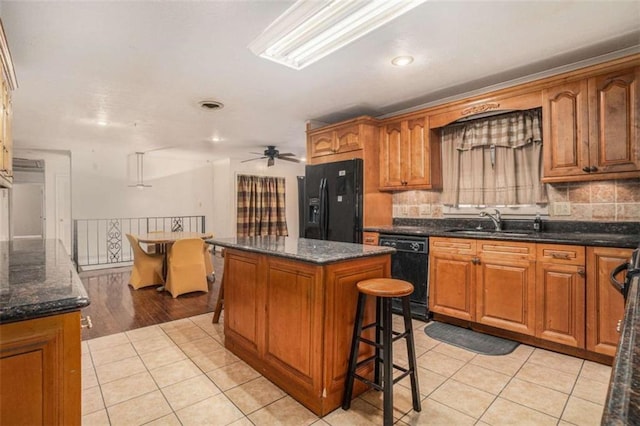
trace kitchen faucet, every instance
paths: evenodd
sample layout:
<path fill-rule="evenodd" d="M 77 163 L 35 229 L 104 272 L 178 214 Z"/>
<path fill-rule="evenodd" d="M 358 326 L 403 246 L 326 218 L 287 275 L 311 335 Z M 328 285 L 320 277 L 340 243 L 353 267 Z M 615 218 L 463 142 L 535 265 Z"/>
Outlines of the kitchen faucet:
<path fill-rule="evenodd" d="M 495 215 L 490 214 L 485 211 L 480 212 L 480 217 L 489 217 L 493 222 L 495 226 L 495 231 L 500 232 L 498 231 L 502 231 L 502 227 L 501 216 L 499 209 L 495 209 Z"/>

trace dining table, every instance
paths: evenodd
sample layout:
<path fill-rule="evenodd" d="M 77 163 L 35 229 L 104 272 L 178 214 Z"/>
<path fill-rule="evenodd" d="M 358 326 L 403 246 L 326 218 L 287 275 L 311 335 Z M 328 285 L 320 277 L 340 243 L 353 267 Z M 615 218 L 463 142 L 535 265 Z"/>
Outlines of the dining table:
<path fill-rule="evenodd" d="M 154 231 L 136 235 L 140 243 L 155 245 L 157 253 L 165 254 L 163 266 L 163 276 L 166 280 L 167 266 L 167 261 L 166 254 L 168 246 L 177 241 L 183 239 L 199 238 L 204 239 L 209 239 L 213 237 L 213 233 L 208 233 L 185 231 Z M 157 287 L 157 291 L 164 291 L 164 286 Z"/>

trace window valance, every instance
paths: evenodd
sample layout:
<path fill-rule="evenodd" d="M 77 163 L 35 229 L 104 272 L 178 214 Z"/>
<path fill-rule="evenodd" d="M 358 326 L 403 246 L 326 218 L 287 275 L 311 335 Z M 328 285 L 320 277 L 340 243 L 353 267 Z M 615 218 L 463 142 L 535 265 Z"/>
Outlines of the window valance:
<path fill-rule="evenodd" d="M 472 121 L 443 128 L 443 137 L 447 138 L 447 132 L 455 133 L 456 149 L 463 151 L 479 147 L 491 146 L 517 148 L 536 142 L 542 142 L 541 111 L 540 107 L 532 110 L 519 111 Z"/>

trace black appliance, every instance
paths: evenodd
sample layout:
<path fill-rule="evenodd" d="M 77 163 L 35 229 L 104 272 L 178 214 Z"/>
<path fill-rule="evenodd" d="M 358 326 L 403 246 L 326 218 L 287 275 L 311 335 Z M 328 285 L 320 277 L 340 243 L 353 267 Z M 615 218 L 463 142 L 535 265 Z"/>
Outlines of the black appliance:
<path fill-rule="evenodd" d="M 610 280 L 612 284 L 623 296 L 626 302 L 628 290 L 632 279 L 636 276 L 640 276 L 640 247 L 632 251 L 632 255 L 629 261 L 621 264 L 614 268 L 610 274 Z M 616 276 L 626 269 L 626 276 L 623 283 L 617 280 Z"/>
<path fill-rule="evenodd" d="M 412 283 L 414 287 L 414 291 L 410 298 L 410 304 L 412 317 L 425 321 L 429 321 L 428 298 L 428 237 L 421 237 L 397 235 L 385 235 L 379 235 L 379 245 L 392 247 L 396 249 L 395 253 L 391 255 L 391 274 L 393 278 L 404 280 Z M 402 313 L 400 299 L 393 299 L 393 309 L 395 313 Z"/>
<path fill-rule="evenodd" d="M 344 161 L 306 166 L 304 178 L 299 177 L 299 182 L 304 180 L 304 192 L 299 199 L 299 208 L 303 215 L 300 225 L 300 236 L 306 238 L 356 243 L 361 243 L 362 237 L 362 206 L 363 164 L 362 159 L 353 159 Z"/>

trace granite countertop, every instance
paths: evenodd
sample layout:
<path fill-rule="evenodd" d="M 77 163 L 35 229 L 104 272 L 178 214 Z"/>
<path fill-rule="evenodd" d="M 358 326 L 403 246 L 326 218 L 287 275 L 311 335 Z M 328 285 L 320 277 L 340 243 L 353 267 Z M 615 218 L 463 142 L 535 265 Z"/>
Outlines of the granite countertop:
<path fill-rule="evenodd" d="M 486 220 L 468 219 L 426 219 L 424 220 L 408 220 L 404 223 L 400 221 L 389 226 L 365 227 L 365 231 L 379 232 L 383 234 L 469 238 L 518 241 L 561 244 L 631 248 L 637 247 L 640 241 L 640 222 L 617 222 L 613 223 L 591 222 L 545 221 L 542 232 L 534 232 L 532 228 L 532 221 L 516 220 L 503 220 L 503 232 L 495 232 L 492 223 Z M 456 231 L 478 231 L 479 226 L 483 232 L 472 234 Z"/>
<path fill-rule="evenodd" d="M 266 254 L 317 264 L 327 264 L 352 259 L 394 253 L 395 249 L 389 247 L 373 246 L 340 242 L 289 237 L 270 237 L 247 237 L 213 238 L 206 240 L 207 243 L 224 247 Z"/>
<path fill-rule="evenodd" d="M 635 276 L 631 282 L 628 294 L 620 340 L 611 375 L 607 398 L 602 419 L 602 425 L 625 425 L 640 424 L 640 284 L 640 276 Z"/>
<path fill-rule="evenodd" d="M 86 292 L 65 248 L 60 241 L 53 240 L 20 240 L 0 242 L 0 324 L 73 311 L 88 306 L 90 302 Z"/>

